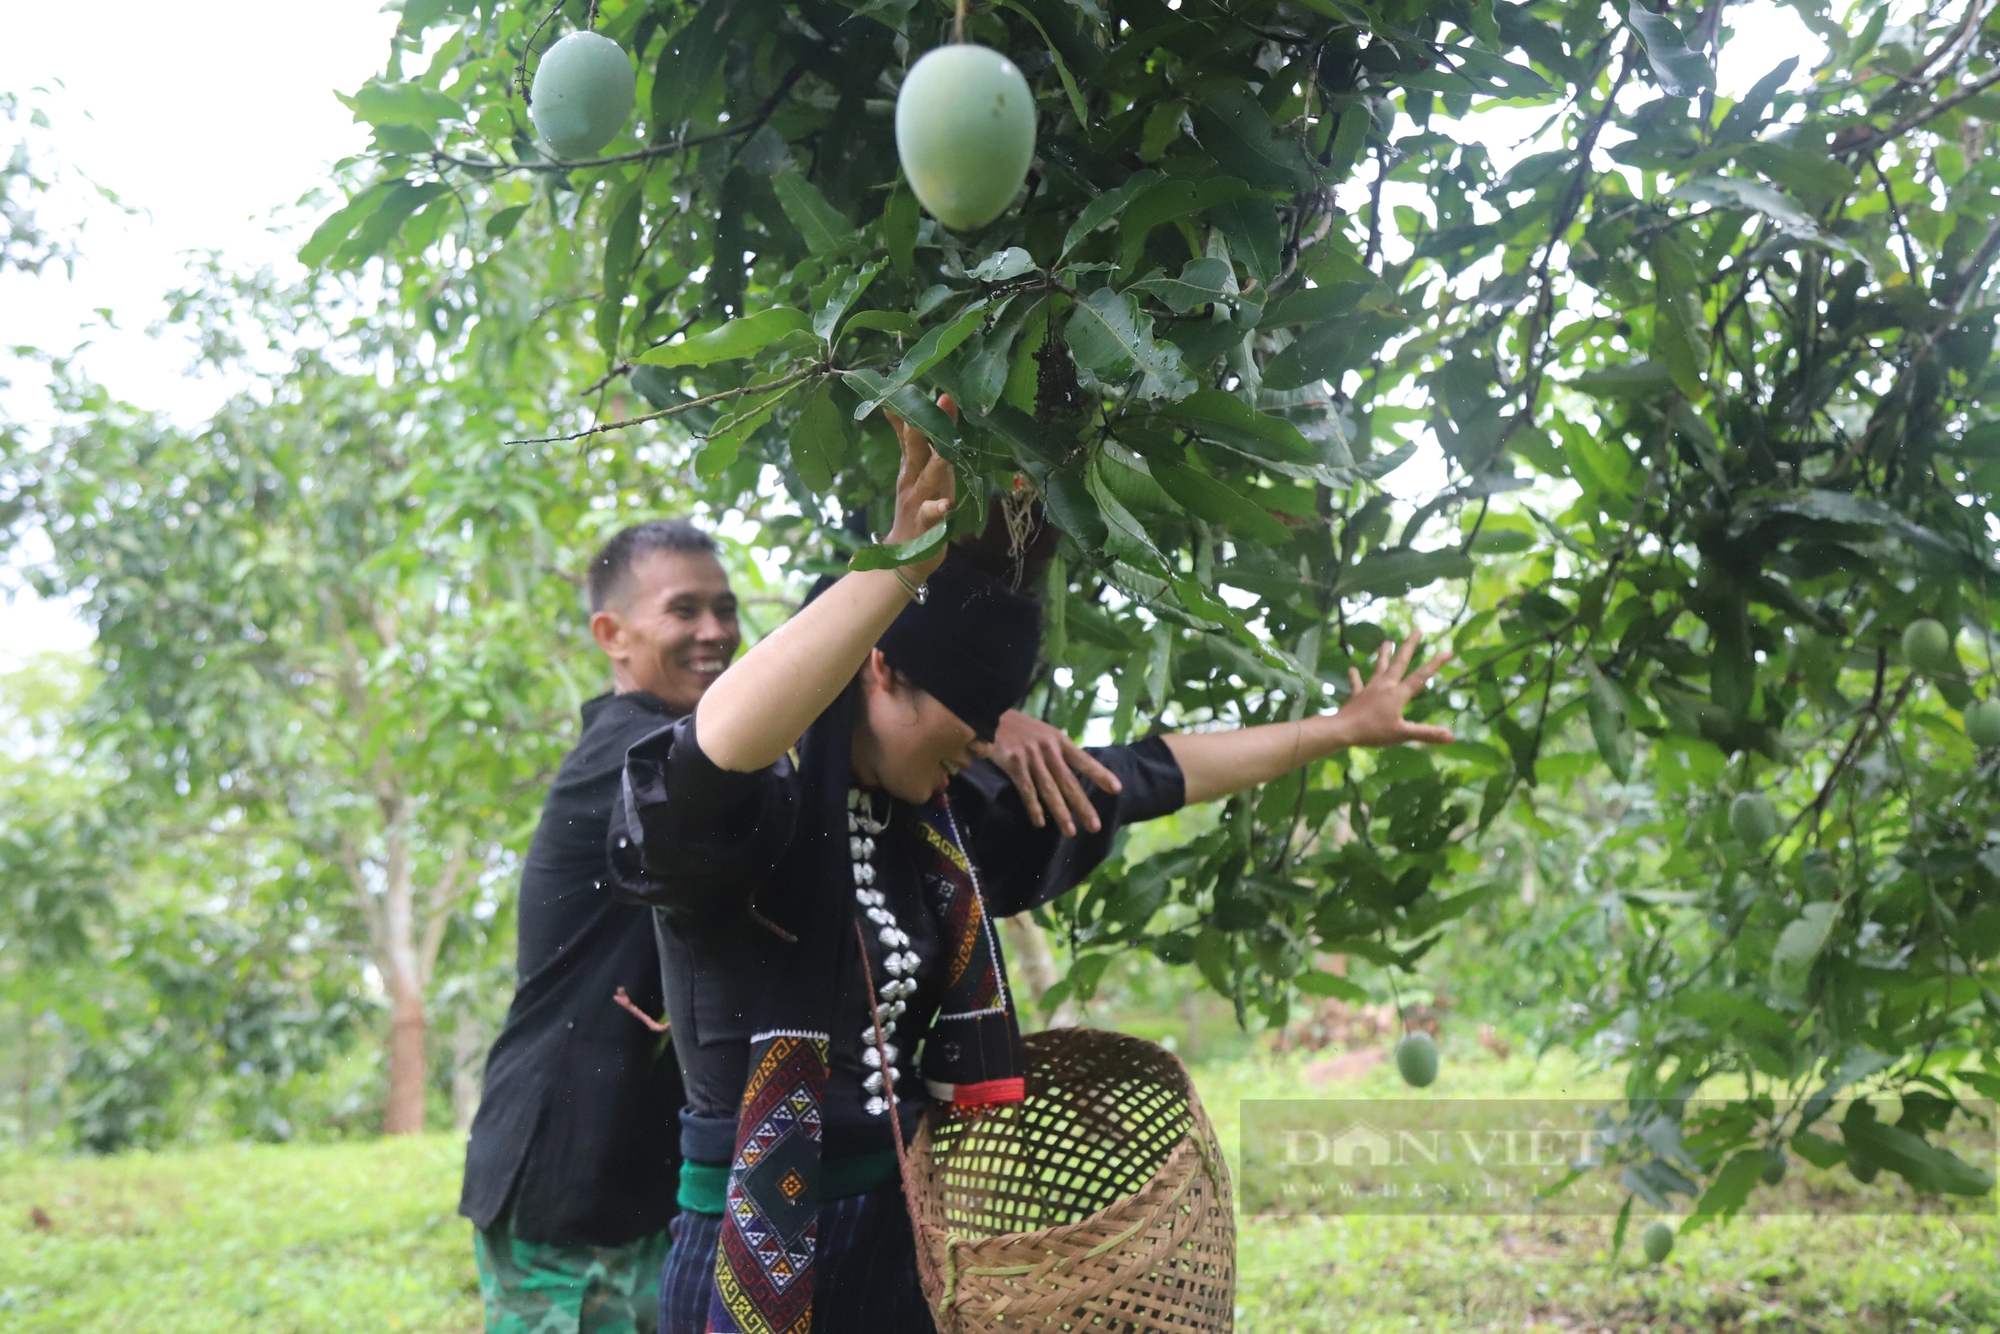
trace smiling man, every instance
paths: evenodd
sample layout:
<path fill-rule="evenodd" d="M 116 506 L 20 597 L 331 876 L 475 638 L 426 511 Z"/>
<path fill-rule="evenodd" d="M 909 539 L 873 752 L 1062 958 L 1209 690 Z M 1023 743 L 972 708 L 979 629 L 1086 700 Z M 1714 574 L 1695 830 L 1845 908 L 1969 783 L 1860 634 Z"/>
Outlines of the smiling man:
<path fill-rule="evenodd" d="M 679 1167 L 677 1110 L 684 1100 L 675 1057 L 648 1018 L 663 1010 L 659 957 L 649 910 L 612 899 L 607 868 L 608 822 L 630 743 L 691 711 L 740 646 L 737 604 L 711 537 L 682 520 L 658 520 L 618 532 L 591 562 L 588 580 L 592 635 L 609 660 L 614 690 L 582 705 L 583 734 L 557 774 L 528 852 L 520 886 L 516 992 L 502 1032 L 489 1053 L 482 1102 L 471 1132 L 460 1211 L 478 1227 L 475 1243 L 489 1332 L 516 1334 L 651 1334 Z"/>

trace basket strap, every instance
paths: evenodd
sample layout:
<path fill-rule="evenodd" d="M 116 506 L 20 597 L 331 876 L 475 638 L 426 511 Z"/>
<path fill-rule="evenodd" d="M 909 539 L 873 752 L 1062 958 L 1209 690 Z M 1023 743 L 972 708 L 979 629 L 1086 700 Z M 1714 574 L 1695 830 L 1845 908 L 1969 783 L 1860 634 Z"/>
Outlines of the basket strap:
<path fill-rule="evenodd" d="M 948 1279 L 941 1281 L 929 1249 L 924 1243 L 924 1225 L 915 1195 L 908 1159 L 900 1126 L 899 1102 L 893 1068 L 889 1062 L 879 1003 L 868 955 L 867 937 L 858 913 L 853 917 L 872 1021 L 872 1032 L 884 1081 L 884 1092 L 891 1120 L 893 1142 L 898 1166 L 899 1184 L 910 1223 L 920 1280 L 928 1298 L 930 1293 L 956 1284 Z M 948 1294 L 944 1302 L 948 1310 Z"/>

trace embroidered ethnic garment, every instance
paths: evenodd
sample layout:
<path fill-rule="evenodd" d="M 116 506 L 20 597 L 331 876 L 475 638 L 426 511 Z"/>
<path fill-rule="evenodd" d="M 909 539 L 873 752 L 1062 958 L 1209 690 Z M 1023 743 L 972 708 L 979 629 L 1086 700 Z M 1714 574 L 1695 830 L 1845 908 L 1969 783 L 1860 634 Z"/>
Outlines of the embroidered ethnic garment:
<path fill-rule="evenodd" d="M 943 1000 L 922 1056 L 922 1073 L 931 1097 L 963 1110 L 1024 1100 L 1024 1053 L 998 942 L 948 796 L 940 795 L 934 802 L 913 811 L 923 886 L 946 948 Z"/>
<path fill-rule="evenodd" d="M 739 1114 L 737 1147 L 731 1166 L 715 1265 L 715 1285 L 708 1317 L 709 1334 L 808 1334 L 812 1327 L 812 1300 L 821 1163 L 821 1112 L 827 1083 L 829 1039 L 824 1033 L 788 1032 L 759 1034 L 751 1040 L 750 1072 Z"/>
<path fill-rule="evenodd" d="M 753 1037 L 715 1265 L 715 1289 L 708 1316 L 708 1334 L 810 1334 L 822 1166 L 821 1113 L 827 1084 L 829 1041 L 824 1033 L 785 1028 Z M 1024 1099 L 1024 1054 L 1000 950 L 948 798 L 942 796 L 920 809 L 898 804 L 893 813 L 914 858 L 928 909 L 936 917 L 947 954 L 942 1004 L 924 1047 L 922 1071 L 930 1096 L 966 1110 Z M 867 803 L 850 799 L 848 837 L 857 917 L 887 905 L 874 887 L 874 843 L 890 824 L 876 821 Z M 890 1077 L 884 1081 L 872 1014 L 866 1017 L 862 1058 L 877 1078 L 866 1086 L 870 1112 L 883 1111 L 898 1076 L 895 1048 L 889 1047 Z M 869 923 L 899 967 L 883 970 L 895 988 L 895 1004 L 908 994 L 902 984 L 918 961 L 893 917 Z M 872 1000 L 883 1021 L 884 1044 L 894 1022 L 880 997 Z"/>

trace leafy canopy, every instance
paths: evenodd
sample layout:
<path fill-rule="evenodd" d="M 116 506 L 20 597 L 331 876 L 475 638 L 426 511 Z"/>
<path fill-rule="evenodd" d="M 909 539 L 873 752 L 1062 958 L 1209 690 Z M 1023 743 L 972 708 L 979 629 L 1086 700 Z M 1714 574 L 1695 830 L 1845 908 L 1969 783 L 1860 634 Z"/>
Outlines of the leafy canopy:
<path fill-rule="evenodd" d="M 1612 924 L 1575 1037 L 1599 1037 L 1628 1064 L 1634 1121 L 1678 1120 L 1679 1098 L 1723 1075 L 1749 1090 L 1717 1124 L 1626 1139 L 1635 1192 L 1701 1191 L 1704 1217 L 1739 1206 L 1764 1143 L 1891 1168 L 1924 1190 L 1984 1188 L 1925 1141 L 1962 1089 L 1996 1093 L 1994 955 L 2000 952 L 2000 782 L 1957 729 L 1958 710 L 1993 685 L 1994 492 L 2000 469 L 1991 351 L 1996 220 L 1994 20 L 1975 5 L 1908 16 L 1881 2 L 1791 8 L 1827 47 L 1817 69 L 1785 55 L 1740 99 L 1714 91 L 1728 11 L 1470 2 L 1000 0 L 973 10 L 968 35 L 1010 54 L 1036 89 L 1039 157 L 1019 207 L 974 236 L 939 230 L 899 182 L 889 122 L 900 72 L 946 33 L 948 13 L 912 0 L 503 5 L 410 0 L 390 67 L 351 99 L 376 143 L 303 255 L 336 272 L 370 264 L 468 375 L 535 341 L 572 349 L 563 373 L 541 384 L 558 437 L 516 446 L 523 480 L 581 449 L 610 476 L 647 465 L 719 508 L 741 508 L 802 565 L 837 565 L 885 521 L 890 407 L 924 426 L 963 473 L 963 532 L 1009 495 L 1033 493 L 1062 534 L 1038 707 L 1069 727 L 1104 714 L 1114 737 L 1152 725 L 1278 719 L 1334 702 L 1410 596 L 1464 660 L 1447 703 L 1467 739 L 1434 752 L 1341 757 L 1231 803 L 1212 833 L 1102 874 L 1059 910 L 1080 952 L 1066 987 L 1087 995 L 1113 950 L 1144 946 L 1279 1021 L 1299 994 L 1350 994 L 1321 954 L 1407 969 L 1495 888 L 1472 838 L 1504 815 L 1535 829 L 1570 784 L 1603 787 L 1611 830 L 1595 863 Z M 640 113 L 600 160 L 551 163 L 529 134 L 516 83 L 554 32 L 593 20 L 636 61 Z M 1901 660 L 1899 631 L 1921 614 L 1952 627 L 1964 671 L 1924 676 Z M 1377 486 L 1426 437 L 1442 446 L 1445 484 L 1411 512 Z M 1900 1124 L 1850 1117 L 1832 1141 L 1810 1126 L 1856 1080 L 1904 1094 Z M 1786 830 L 1762 849 L 1730 833 L 1726 802 L 1744 790 L 1774 797 Z M 1492 109 L 1534 114 L 1523 156 L 1484 139 Z M 942 391 L 965 408 L 956 427 L 931 405 Z"/>

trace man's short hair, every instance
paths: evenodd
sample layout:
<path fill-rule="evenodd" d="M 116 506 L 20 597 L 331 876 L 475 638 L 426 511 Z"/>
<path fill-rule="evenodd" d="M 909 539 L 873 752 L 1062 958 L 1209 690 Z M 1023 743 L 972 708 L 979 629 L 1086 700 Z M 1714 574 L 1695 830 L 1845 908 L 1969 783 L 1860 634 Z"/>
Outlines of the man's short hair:
<path fill-rule="evenodd" d="M 716 554 L 716 546 L 712 537 L 684 519 L 660 519 L 629 527 L 614 535 L 593 558 L 589 566 L 587 584 L 590 608 L 593 613 L 601 611 L 624 586 L 636 562 L 644 555 L 655 552 L 686 552 Z"/>

